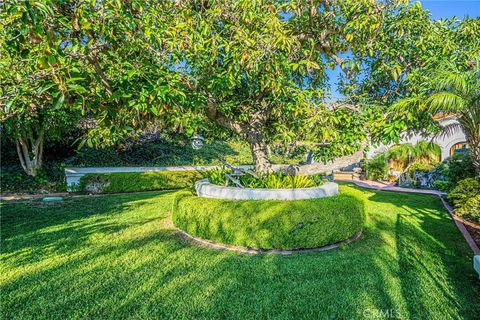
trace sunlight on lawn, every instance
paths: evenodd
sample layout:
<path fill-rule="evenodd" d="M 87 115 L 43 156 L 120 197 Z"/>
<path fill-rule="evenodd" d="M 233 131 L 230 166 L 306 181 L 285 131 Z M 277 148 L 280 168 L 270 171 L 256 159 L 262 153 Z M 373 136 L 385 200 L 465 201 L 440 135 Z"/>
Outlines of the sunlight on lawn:
<path fill-rule="evenodd" d="M 113 318 L 129 317 L 156 318 L 200 318 L 308 317 L 361 318 L 370 310 L 393 310 L 404 318 L 479 318 L 480 312 L 476 279 L 470 263 L 471 253 L 437 198 L 429 196 L 397 194 L 362 190 L 367 201 L 368 216 L 367 227 L 361 239 L 338 250 L 327 252 L 286 256 L 268 255 L 253 256 L 196 247 L 177 236 L 169 218 L 174 192 L 72 198 L 60 203 L 46 205 L 39 202 L 8 203 L 2 207 L 2 268 L 0 276 L 3 303 L 2 318 L 92 317 Z"/>

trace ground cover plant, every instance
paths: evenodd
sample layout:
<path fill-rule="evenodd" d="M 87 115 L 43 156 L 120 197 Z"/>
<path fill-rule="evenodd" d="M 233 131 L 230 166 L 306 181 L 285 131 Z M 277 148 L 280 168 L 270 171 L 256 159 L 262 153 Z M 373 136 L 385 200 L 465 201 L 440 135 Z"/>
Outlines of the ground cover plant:
<path fill-rule="evenodd" d="M 38 201 L 2 204 L 2 241 L 0 283 L 2 302 L 1 319 L 52 318 L 222 318 L 237 319 L 260 318 L 363 318 L 382 310 L 390 310 L 403 319 L 478 319 L 480 315 L 478 279 L 472 268 L 470 250 L 437 197 L 362 190 L 366 202 L 367 222 L 362 238 L 338 250 L 320 253 L 285 256 L 271 255 L 246 255 L 197 247 L 177 236 L 169 218 L 175 192 L 164 192 L 67 198 L 63 203 L 44 204 Z"/>
<path fill-rule="evenodd" d="M 59 144 L 49 144 L 45 147 L 45 151 L 48 156 L 45 160 L 42 168 L 38 169 L 36 176 L 30 176 L 25 173 L 18 162 L 17 155 L 14 151 L 15 147 L 2 136 L 2 166 L 0 184 L 3 193 L 14 192 L 39 193 L 54 192 L 65 192 L 66 186 L 64 168 L 69 167 L 148 166 L 183 166 L 222 165 L 221 159 L 232 165 L 254 164 L 247 143 L 231 139 L 224 140 L 218 139 L 206 141 L 204 147 L 198 150 L 192 148 L 189 139 L 181 139 L 176 136 L 162 135 L 151 139 L 145 138 L 135 141 L 127 141 L 114 147 L 96 148 L 83 147 L 79 151 L 69 143 Z M 276 164 L 293 164 L 301 162 L 305 157 L 305 148 L 299 148 L 287 155 L 279 150 L 275 150 L 270 153 L 270 162 Z"/>
<path fill-rule="evenodd" d="M 198 197 L 189 192 L 184 192 L 177 195 L 174 201 L 172 212 L 173 223 L 179 228 L 193 236 L 221 243 L 259 249 L 289 249 L 318 247 L 346 240 L 362 230 L 365 222 L 365 206 L 361 193 L 353 188 L 343 187 L 340 195 L 323 198 L 292 201 L 272 200 L 246 200 L 210 199 Z"/>
<path fill-rule="evenodd" d="M 249 173 L 248 172 L 240 176 L 232 176 L 232 171 L 229 169 L 216 169 L 205 172 L 206 178 L 213 184 L 224 186 L 239 187 L 238 183 L 242 186 L 248 188 L 288 189 L 291 188 L 308 188 L 322 185 L 327 179 L 325 175 L 321 174 L 311 175 L 307 176 L 303 175 L 291 175 L 285 174 L 280 171 L 274 172 L 270 172 L 258 175 Z M 232 178 L 228 178 L 229 175 Z"/>

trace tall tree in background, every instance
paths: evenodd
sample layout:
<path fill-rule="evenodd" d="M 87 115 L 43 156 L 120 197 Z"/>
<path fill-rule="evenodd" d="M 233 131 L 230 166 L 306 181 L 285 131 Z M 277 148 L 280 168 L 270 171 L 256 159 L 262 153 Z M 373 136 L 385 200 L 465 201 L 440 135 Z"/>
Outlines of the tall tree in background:
<path fill-rule="evenodd" d="M 291 142 L 300 140 L 321 141 L 331 141 L 340 138 L 346 143 L 335 143 L 335 152 L 321 154 L 324 159 L 357 150 L 366 132 L 339 133 L 340 122 L 346 119 L 353 124 L 358 117 L 359 107 L 346 103 L 341 103 L 328 107 L 324 100 L 327 90 L 327 69 L 338 66 L 349 76 L 356 71 L 354 64 L 360 62 L 344 60 L 343 55 L 351 51 L 365 57 L 370 53 L 379 28 L 387 11 L 391 14 L 404 7 L 401 3 L 391 2 L 379 3 L 375 1 L 299 1 L 294 3 L 287 1 L 185 1 L 179 6 L 186 29 L 180 31 L 176 38 L 186 39 L 187 46 L 179 51 L 182 56 L 182 71 L 191 91 L 198 102 L 191 111 L 197 115 L 198 125 L 206 120 L 236 134 L 249 143 L 256 168 L 260 173 L 269 169 L 268 146 L 273 141 Z"/>
<path fill-rule="evenodd" d="M 324 76 L 323 69 L 318 65 L 316 52 L 313 47 L 304 47 L 292 34 L 287 22 L 281 16 L 283 7 L 275 5 L 274 1 L 207 1 L 200 4 L 195 1 L 185 5 L 184 9 L 191 14 L 185 21 L 191 31 L 188 36 L 190 40 L 189 46 L 182 52 L 185 63 L 184 68 L 185 76 L 199 102 L 191 112 L 199 114 L 200 120 L 214 123 L 218 128 L 230 131 L 239 136 L 249 144 L 256 170 L 262 173 L 269 170 L 268 144 L 275 139 L 291 140 L 302 134 L 309 125 L 312 129 L 319 120 L 318 115 L 326 108 L 322 103 L 323 92 L 322 80 Z"/>
<path fill-rule="evenodd" d="M 447 60 L 461 68 L 465 68 L 465 63 L 480 53 L 480 20 L 467 18 L 463 20 L 454 19 L 431 20 L 429 12 L 423 9 L 418 1 L 411 5 L 403 7 L 396 12 L 385 12 L 383 22 L 379 27 L 376 40 L 371 43 L 370 52 L 366 58 L 361 52 L 350 56 L 351 61 L 357 61 L 358 70 L 352 77 L 343 79 L 341 87 L 344 94 L 350 98 L 351 103 L 365 106 L 372 111 L 373 120 L 369 124 L 369 133 L 373 142 L 398 142 L 402 134 L 413 132 L 430 135 L 439 131 L 438 123 L 433 121 L 431 112 L 425 110 L 421 112 L 413 105 L 393 106 L 399 100 L 419 95 L 424 89 L 424 84 L 430 79 L 433 72 L 439 68 L 443 61 Z"/>

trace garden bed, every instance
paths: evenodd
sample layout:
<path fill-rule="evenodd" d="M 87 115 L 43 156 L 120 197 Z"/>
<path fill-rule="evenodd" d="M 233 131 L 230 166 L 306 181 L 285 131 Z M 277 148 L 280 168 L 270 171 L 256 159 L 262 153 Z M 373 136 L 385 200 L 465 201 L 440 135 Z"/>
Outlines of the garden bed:
<path fill-rule="evenodd" d="M 257 249 L 288 249 L 315 248 L 346 240 L 362 230 L 365 222 L 365 212 L 364 203 L 358 191 L 352 188 L 345 187 L 343 192 L 337 196 L 324 198 L 292 201 L 270 200 L 245 200 L 209 199 L 196 196 L 189 192 L 179 193 L 174 200 L 173 209 L 173 221 L 176 226 L 193 237 L 224 244 Z"/>
<path fill-rule="evenodd" d="M 326 183 L 320 186 L 305 188 L 274 189 L 254 188 L 225 187 L 210 183 L 207 178 L 196 182 L 195 187 L 198 196 L 206 198 L 228 199 L 235 200 L 299 200 L 321 198 L 338 195 L 338 184 L 331 182 Z"/>

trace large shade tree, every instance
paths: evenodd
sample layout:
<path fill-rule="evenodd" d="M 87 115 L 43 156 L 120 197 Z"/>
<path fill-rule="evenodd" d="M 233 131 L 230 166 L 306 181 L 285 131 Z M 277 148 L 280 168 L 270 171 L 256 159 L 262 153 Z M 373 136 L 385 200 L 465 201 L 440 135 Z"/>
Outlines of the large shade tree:
<path fill-rule="evenodd" d="M 190 99 L 197 101 L 188 112 L 196 115 L 192 126 L 201 130 L 203 123 L 208 122 L 237 134 L 249 143 L 257 171 L 263 172 L 269 169 L 268 154 L 268 144 L 274 141 L 292 142 L 298 140 L 322 141 L 331 146 L 330 151 L 321 153 L 324 160 L 359 148 L 366 134 L 357 120 L 361 118 L 367 120 L 372 118 L 365 114 L 359 115 L 360 107 L 346 103 L 327 104 L 324 99 L 327 92 L 327 69 L 339 66 L 346 76 L 350 76 L 357 71 L 355 65 L 359 61 L 349 61 L 343 56 L 354 51 L 358 57 L 365 57 L 373 52 L 378 29 L 384 21 L 387 12 L 392 15 L 407 7 L 400 2 L 352 1 L 299 1 L 294 3 L 287 1 L 213 1 L 186 1 L 176 6 L 186 28 L 177 30 L 176 38 L 181 39 L 184 45 L 179 51 L 179 69 L 189 87 Z M 359 130 L 352 132 L 341 130 L 342 123 Z M 347 143 L 332 143 L 339 139 Z"/>
<path fill-rule="evenodd" d="M 35 176 L 42 165 L 44 157 L 43 148 L 46 139 L 53 139 L 58 138 L 74 124 L 79 114 L 79 107 L 82 103 L 80 96 L 85 89 L 79 85 L 83 80 L 77 76 L 78 64 L 67 57 L 59 49 L 61 41 L 53 31 L 43 24 L 47 19 L 52 10 L 47 7 L 35 8 L 28 2 L 21 4 L 7 6 L 6 10 L 2 10 L 2 28 L 0 34 L 0 72 L 1 86 L 0 101 L 1 105 L 0 116 L 2 123 L 2 134 L 13 140 L 16 148 L 21 166 L 28 175 Z"/>

